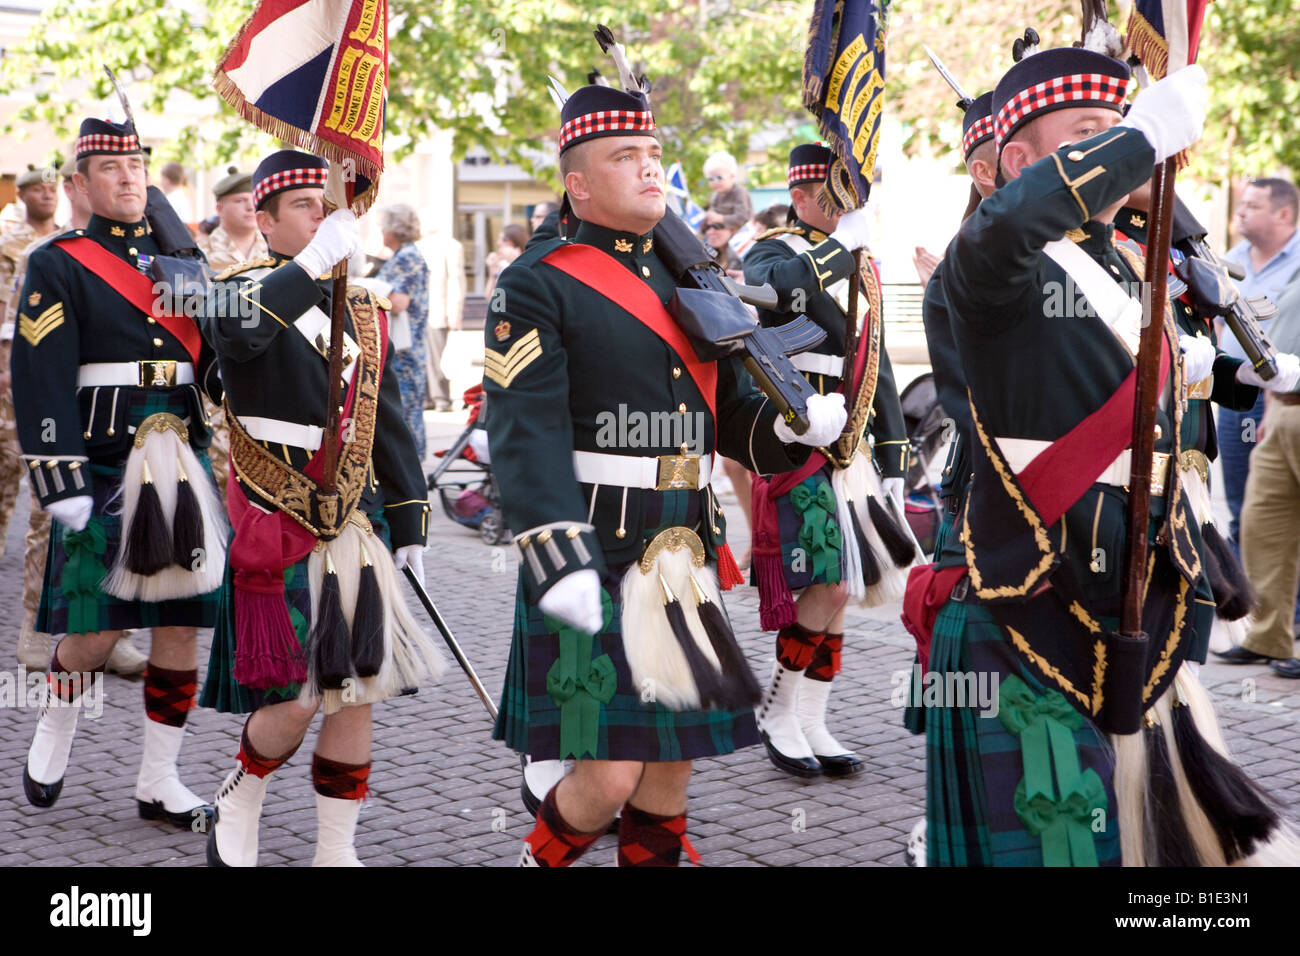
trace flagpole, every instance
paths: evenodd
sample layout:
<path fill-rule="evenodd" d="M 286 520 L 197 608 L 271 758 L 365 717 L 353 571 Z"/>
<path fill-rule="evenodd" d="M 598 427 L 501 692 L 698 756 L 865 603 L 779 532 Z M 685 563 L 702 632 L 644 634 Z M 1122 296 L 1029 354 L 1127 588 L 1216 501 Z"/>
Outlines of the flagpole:
<path fill-rule="evenodd" d="M 326 427 L 323 442 L 323 475 L 319 487 L 323 494 L 334 494 L 336 490 L 337 469 L 341 451 L 341 436 L 343 369 L 343 344 L 345 333 L 345 324 L 348 260 L 344 259 L 334 265 L 331 274 L 332 283 L 330 336 L 328 350 L 328 382 Z M 346 208 L 347 202 L 343 171 L 340 165 L 331 160 L 325 191 L 326 207 Z"/>

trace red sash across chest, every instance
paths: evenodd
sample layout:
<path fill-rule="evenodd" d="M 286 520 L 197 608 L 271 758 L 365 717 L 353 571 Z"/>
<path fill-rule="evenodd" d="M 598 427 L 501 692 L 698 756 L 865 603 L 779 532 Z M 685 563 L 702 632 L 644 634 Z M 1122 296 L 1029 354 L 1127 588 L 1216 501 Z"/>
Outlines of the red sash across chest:
<path fill-rule="evenodd" d="M 159 296 L 152 281 L 148 277 L 95 241 L 85 237 L 58 240 L 54 242 L 80 264 L 101 279 L 130 304 L 154 319 L 183 344 L 197 370 L 201 345 L 201 336 L 193 320 L 184 315 L 174 316 L 162 313 L 158 307 Z"/>

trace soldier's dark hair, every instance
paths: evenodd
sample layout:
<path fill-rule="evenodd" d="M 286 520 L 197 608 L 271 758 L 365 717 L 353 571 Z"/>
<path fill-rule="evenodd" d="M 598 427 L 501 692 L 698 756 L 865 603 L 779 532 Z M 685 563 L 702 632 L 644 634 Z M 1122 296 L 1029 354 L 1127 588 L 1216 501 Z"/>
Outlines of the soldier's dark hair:
<path fill-rule="evenodd" d="M 273 219 L 278 219 L 280 200 L 283 193 L 275 193 L 266 199 L 265 203 L 261 207 L 261 211 L 265 211 L 269 213 Z"/>
<path fill-rule="evenodd" d="M 1275 212 L 1284 205 L 1291 211 L 1291 221 L 1294 226 L 1300 218 L 1300 192 L 1294 184 L 1285 179 L 1274 177 L 1268 177 L 1252 180 L 1249 185 L 1258 188 L 1267 190 L 1270 197 L 1270 209 Z"/>

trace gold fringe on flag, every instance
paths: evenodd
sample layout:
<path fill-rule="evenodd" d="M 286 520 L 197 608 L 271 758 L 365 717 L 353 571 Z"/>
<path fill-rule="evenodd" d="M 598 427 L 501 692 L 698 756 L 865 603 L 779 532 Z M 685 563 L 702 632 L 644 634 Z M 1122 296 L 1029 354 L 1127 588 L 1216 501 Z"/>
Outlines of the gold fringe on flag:
<path fill-rule="evenodd" d="M 1138 57 L 1153 82 L 1163 79 L 1167 75 L 1169 50 L 1167 42 L 1149 22 L 1139 14 L 1135 5 L 1127 26 L 1125 41 L 1132 53 Z"/>

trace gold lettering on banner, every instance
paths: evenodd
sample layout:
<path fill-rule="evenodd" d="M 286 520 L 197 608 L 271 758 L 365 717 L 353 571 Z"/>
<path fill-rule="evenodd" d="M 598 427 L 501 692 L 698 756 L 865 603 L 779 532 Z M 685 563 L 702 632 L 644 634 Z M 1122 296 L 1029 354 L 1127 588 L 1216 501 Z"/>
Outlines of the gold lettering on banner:
<path fill-rule="evenodd" d="M 869 179 L 874 174 L 876 151 L 879 142 L 878 137 L 873 143 L 872 136 L 883 108 L 884 99 L 883 95 L 877 97 L 868 110 L 866 118 L 854 141 L 854 157 L 859 163 L 865 177 Z M 872 151 L 867 155 L 868 145 Z"/>
<path fill-rule="evenodd" d="M 851 90 L 861 70 L 852 68 L 865 53 L 868 57 L 864 68 L 870 69 L 875 57 L 869 53 L 864 38 L 860 34 L 846 47 L 837 59 L 832 71 L 826 94 L 825 104 L 828 109 L 838 111 L 841 90 Z M 852 69 L 853 76 L 852 82 L 845 84 Z"/>
<path fill-rule="evenodd" d="M 342 54 L 330 115 L 325 124 L 326 128 L 333 129 L 354 139 L 376 145 L 382 133 L 382 116 L 385 79 L 385 68 L 380 58 L 356 48 L 350 48 Z"/>
<path fill-rule="evenodd" d="M 383 50 L 383 32 L 384 18 L 379 15 L 380 0 L 365 0 L 356 28 L 348 34 L 347 39 L 358 41 L 377 50 Z"/>
<path fill-rule="evenodd" d="M 877 72 L 871 72 L 851 103 L 845 128 L 851 133 L 857 129 L 863 114 L 872 99 L 884 87 L 883 80 Z"/>

